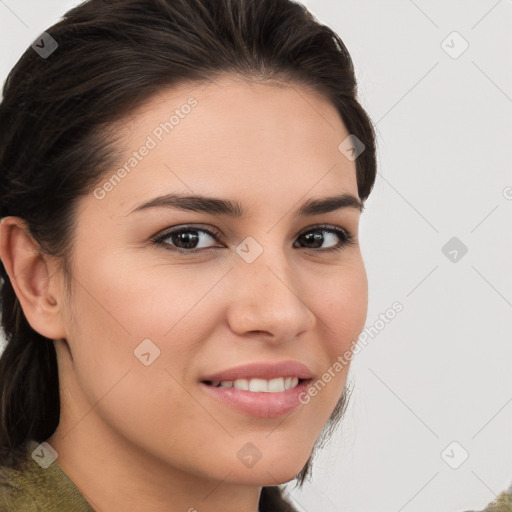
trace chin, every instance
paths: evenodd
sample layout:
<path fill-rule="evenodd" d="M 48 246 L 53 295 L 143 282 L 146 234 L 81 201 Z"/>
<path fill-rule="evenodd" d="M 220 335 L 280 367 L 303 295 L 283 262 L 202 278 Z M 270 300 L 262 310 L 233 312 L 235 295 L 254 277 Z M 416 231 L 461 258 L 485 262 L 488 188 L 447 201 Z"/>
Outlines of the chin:
<path fill-rule="evenodd" d="M 309 454 L 305 457 L 285 457 L 278 460 L 270 459 L 265 462 L 261 459 L 251 467 L 245 467 L 241 464 L 234 467 L 231 474 L 228 479 L 232 483 L 242 485 L 267 486 L 272 486 L 286 483 L 294 479 L 297 475 L 304 467 L 307 462 Z"/>

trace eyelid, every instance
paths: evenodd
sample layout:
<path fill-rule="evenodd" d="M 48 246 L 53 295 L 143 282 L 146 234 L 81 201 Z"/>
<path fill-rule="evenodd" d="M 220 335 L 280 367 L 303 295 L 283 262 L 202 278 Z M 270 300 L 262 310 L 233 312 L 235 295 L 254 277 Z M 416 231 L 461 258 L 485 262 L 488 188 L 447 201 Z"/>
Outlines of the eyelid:
<path fill-rule="evenodd" d="M 342 231 L 346 233 L 347 234 L 351 234 L 350 230 L 344 227 L 332 224 L 313 224 L 307 226 L 300 231 L 298 235 L 299 237 L 302 233 L 306 232 L 321 229 L 331 230 L 338 231 Z"/>
<path fill-rule="evenodd" d="M 344 227 L 332 224 L 313 224 L 308 226 L 307 226 L 300 231 L 297 236 L 299 236 L 310 231 L 320 230 L 324 230 L 337 233 L 340 233 L 347 238 L 346 243 L 354 242 L 356 238 L 355 232 L 354 234 L 351 229 Z"/>
<path fill-rule="evenodd" d="M 173 233 L 183 231 L 188 229 L 192 230 L 203 231 L 209 234 L 213 238 L 217 240 L 224 235 L 223 233 L 217 229 L 211 226 L 205 228 L 203 225 L 189 224 L 180 224 L 161 231 L 152 237 L 151 236 L 151 241 L 156 242 L 154 243 L 160 242 L 165 239 L 172 235 Z M 191 252 L 194 250 L 189 250 L 185 252 Z"/>

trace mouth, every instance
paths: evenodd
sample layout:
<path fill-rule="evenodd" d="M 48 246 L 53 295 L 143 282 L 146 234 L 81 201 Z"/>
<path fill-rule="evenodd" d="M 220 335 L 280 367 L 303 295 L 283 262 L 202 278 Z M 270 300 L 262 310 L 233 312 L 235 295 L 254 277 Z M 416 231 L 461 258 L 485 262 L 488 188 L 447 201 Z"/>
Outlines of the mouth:
<path fill-rule="evenodd" d="M 279 377 L 267 380 L 259 378 L 239 379 L 232 381 L 219 381 L 205 380 L 200 382 L 201 387 L 209 397 L 233 410 L 249 416 L 268 419 L 280 417 L 290 413 L 303 403 L 300 399 L 306 391 L 313 379 L 309 378 L 305 379 L 296 377 Z"/>
<path fill-rule="evenodd" d="M 302 379 L 295 377 L 276 377 L 278 378 L 268 379 L 254 378 L 217 381 L 206 380 L 201 382 L 209 386 L 220 388 L 233 388 L 239 390 L 261 393 L 281 393 L 287 390 L 296 388 L 300 383 L 311 379 Z"/>

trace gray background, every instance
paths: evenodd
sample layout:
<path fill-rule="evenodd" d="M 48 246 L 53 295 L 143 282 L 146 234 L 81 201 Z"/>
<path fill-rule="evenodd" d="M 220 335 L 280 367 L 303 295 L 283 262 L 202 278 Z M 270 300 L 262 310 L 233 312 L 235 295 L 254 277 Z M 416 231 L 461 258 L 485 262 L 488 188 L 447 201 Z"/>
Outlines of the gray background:
<path fill-rule="evenodd" d="M 360 237 L 369 280 L 368 338 L 353 361 L 349 380 L 356 387 L 340 430 L 315 461 L 313 480 L 300 492 L 289 488 L 297 508 L 309 512 L 375 512 L 379 511 L 452 512 L 482 508 L 512 482 L 512 374 L 511 370 L 512 252 L 512 66 L 512 1 L 425 1 L 312 0 L 303 2 L 318 18 L 339 33 L 353 57 L 359 82 L 360 100 L 376 124 L 378 133 L 379 175 L 361 220 Z M 0 77 L 2 82 L 25 48 L 77 1 L 0 0 Z M 398 300 L 404 309 L 385 325 L 377 321 Z"/>

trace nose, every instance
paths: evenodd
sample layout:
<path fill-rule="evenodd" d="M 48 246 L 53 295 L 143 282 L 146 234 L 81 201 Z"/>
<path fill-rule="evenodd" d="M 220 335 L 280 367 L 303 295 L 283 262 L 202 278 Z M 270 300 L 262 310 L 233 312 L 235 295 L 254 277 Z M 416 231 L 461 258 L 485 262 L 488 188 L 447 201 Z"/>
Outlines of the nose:
<path fill-rule="evenodd" d="M 229 287 L 232 291 L 229 298 L 228 315 L 228 322 L 233 332 L 241 336 L 256 335 L 260 338 L 263 334 L 269 342 L 280 343 L 296 338 L 300 334 L 313 328 L 316 318 L 312 310 L 308 305 L 306 291 L 293 268 L 282 251 L 265 249 L 255 261 L 248 263 L 241 258 L 235 263 L 235 267 L 230 273 L 230 277 L 236 285 Z"/>

